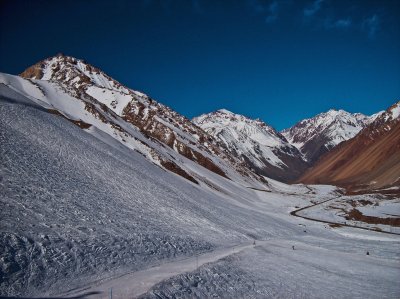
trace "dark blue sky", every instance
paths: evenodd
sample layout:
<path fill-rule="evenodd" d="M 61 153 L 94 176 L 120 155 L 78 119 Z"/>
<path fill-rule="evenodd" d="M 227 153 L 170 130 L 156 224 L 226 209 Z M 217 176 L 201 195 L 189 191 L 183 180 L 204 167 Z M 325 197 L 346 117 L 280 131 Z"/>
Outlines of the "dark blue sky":
<path fill-rule="evenodd" d="M 400 1 L 394 0 L 389 1 L 285 0 L 278 1 L 248 0 L 173 0 L 103 1 L 99 0 L 73 1 L 8 1 L 0 0 L 0 72 L 17 74 L 36 62 L 60 52 L 83 59 L 98 67 L 128 87 L 142 91 L 190 118 L 222 107 L 255 118 L 260 118 L 278 129 L 283 129 L 304 118 L 332 108 L 371 114 L 387 107 L 400 97 Z"/>

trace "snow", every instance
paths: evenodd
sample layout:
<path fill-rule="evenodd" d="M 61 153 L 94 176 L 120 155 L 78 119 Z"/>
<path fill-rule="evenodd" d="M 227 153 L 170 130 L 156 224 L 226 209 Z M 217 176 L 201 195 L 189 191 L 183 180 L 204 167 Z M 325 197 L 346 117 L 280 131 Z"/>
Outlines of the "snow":
<path fill-rule="evenodd" d="M 70 119 L 77 121 L 82 121 L 111 136 L 129 148 L 139 151 L 152 162 L 161 165 L 167 161 L 174 163 L 175 159 L 181 162 L 180 168 L 192 177 L 197 174 L 197 168 L 193 168 L 187 165 L 192 163 L 182 158 L 181 153 L 177 152 L 178 148 L 194 148 L 196 152 L 214 163 L 230 178 L 240 179 L 244 183 L 249 183 L 255 186 L 260 184 L 256 175 L 237 158 L 228 156 L 228 151 L 220 146 L 217 140 L 207 135 L 186 118 L 140 92 L 127 88 L 100 70 L 79 59 L 62 55 L 58 55 L 35 64 L 34 68 L 42 71 L 43 76 L 35 76 L 35 84 L 39 89 L 46 85 L 42 106 L 46 108 L 53 108 Z M 171 149 L 165 139 L 166 135 L 180 143 L 179 147 L 175 146 Z M 22 92 L 16 84 L 25 80 L 16 77 L 11 87 L 20 94 Z M 78 106 L 70 102 L 63 99 L 74 98 L 76 102 L 82 102 Z M 190 167 L 194 174 L 188 172 Z M 208 167 L 203 162 L 198 163 Z M 242 173 L 248 173 L 245 178 Z M 35 98 L 30 98 L 37 103 Z M 143 123 L 144 127 L 137 123 Z M 82 105 L 85 107 L 83 112 Z M 96 130 L 88 130 L 92 132 Z"/>
<path fill-rule="evenodd" d="M 123 110 L 127 105 L 130 101 L 134 100 L 131 95 L 116 91 L 112 89 L 107 89 L 99 87 L 94 85 L 89 87 L 85 92 L 105 105 L 117 114 L 121 116 Z"/>
<path fill-rule="evenodd" d="M 290 146 L 283 137 L 278 134 L 273 128 L 258 120 L 253 120 L 241 115 L 233 113 L 225 109 L 221 109 L 213 113 L 205 114 L 193 119 L 193 122 L 210 134 L 218 138 L 230 149 L 235 152 L 237 156 L 244 156 L 252 162 L 256 166 L 260 168 L 264 167 L 266 162 L 281 169 L 287 167 L 285 163 L 280 159 L 277 153 L 284 147 Z"/>
<path fill-rule="evenodd" d="M 229 114 L 233 115 L 234 113 L 226 109 L 222 108 L 223 109 L 219 109 L 218 112 L 225 114 Z"/>
<path fill-rule="evenodd" d="M 396 200 L 379 202 L 379 206 L 371 205 L 373 206 L 359 207 L 358 209 L 363 215 L 379 217 L 385 218 L 387 217 L 391 217 L 395 216 L 400 217 L 400 199 Z"/>
<path fill-rule="evenodd" d="M 152 162 L 160 165 L 160 159 L 173 159 L 181 161 L 180 167 L 186 170 L 190 170 L 192 176 L 203 177 L 213 176 L 209 170 L 205 171 L 195 163 L 183 157 L 174 150 L 164 146 L 160 146 L 159 142 L 150 139 L 141 133 L 138 128 L 124 121 L 121 116 L 104 113 L 102 107 L 98 106 L 97 110 L 106 120 L 101 119 L 98 115 L 89 112 L 85 109 L 88 101 L 92 105 L 92 101 L 83 100 L 73 96 L 68 92 L 58 82 L 38 80 L 28 80 L 15 76 L 4 74 L 0 74 L 0 80 L 8 84 L 7 86 L 20 94 L 28 97 L 34 102 L 39 104 L 47 109 L 51 109 L 59 111 L 68 118 L 74 120 L 81 120 L 91 125 L 89 132 L 105 137 L 100 131 L 112 137 L 128 148 L 133 149 L 141 153 L 145 156 Z M 128 95 L 106 89 L 101 89 L 95 86 L 90 86 L 87 90 L 102 104 L 106 105 L 117 114 L 121 114 L 124 107 L 128 102 L 137 100 Z M 249 183 L 254 186 L 261 184 L 253 179 L 250 183 L 248 178 L 244 178 L 233 169 L 232 165 L 202 149 L 202 155 L 207 157 L 222 169 L 228 176 L 242 181 L 242 183 Z M 166 121 L 168 117 L 161 118 L 155 115 L 154 119 L 165 126 L 171 129 L 175 134 L 177 139 L 190 148 L 192 145 L 197 143 L 197 139 L 182 128 L 173 123 Z M 29 95 L 19 86 L 29 86 L 28 92 L 36 96 L 35 98 Z M 110 97 L 103 95 L 111 93 L 115 97 L 110 99 Z M 149 109 L 156 109 L 153 107 L 149 107 L 144 110 L 145 114 Z M 117 130 L 114 125 L 116 125 L 125 131 Z M 197 152 L 202 148 L 196 148 Z"/>
<path fill-rule="evenodd" d="M 326 248 L 322 247 L 330 244 L 327 240 L 319 246 L 311 246 L 302 240 L 296 241 L 272 240 L 263 242 L 253 248 L 250 248 L 214 263 L 202 266 L 196 271 L 179 275 L 157 285 L 147 294 L 140 298 L 157 298 L 184 297 L 205 298 L 215 297 L 230 298 L 396 298 L 400 292 L 400 287 L 397 281 L 399 273 L 399 264 L 392 264 L 383 258 L 371 256 L 364 253 L 369 249 L 364 247 L 358 252 L 346 252 L 346 246 L 341 250 Z M 352 239 L 348 238 L 349 243 L 353 243 Z"/>
<path fill-rule="evenodd" d="M 400 228 L 395 226 L 384 224 L 367 223 L 356 220 L 350 220 L 345 218 L 351 210 L 355 209 L 361 212 L 363 215 L 384 218 L 400 218 L 400 200 L 397 198 L 393 199 L 391 198 L 383 199 L 378 196 L 366 195 L 359 195 L 357 196 L 344 196 L 338 199 L 334 199 L 299 212 L 300 216 L 310 217 L 316 219 L 342 224 L 352 225 L 370 229 L 379 229 L 386 232 L 396 233 L 400 234 Z"/>
<path fill-rule="evenodd" d="M 391 112 L 392 119 L 396 119 L 400 117 L 400 102 L 398 102 L 398 104 L 397 102 L 395 106 L 394 104 L 394 106 L 391 110 L 390 112 Z"/>
<path fill-rule="evenodd" d="M 343 110 L 336 110 L 332 109 L 324 113 L 319 114 L 312 118 L 302 120 L 291 128 L 286 129 L 281 132 L 291 144 L 295 146 L 301 151 L 305 145 L 315 139 L 320 138 L 326 140 L 325 144 L 328 148 L 332 148 L 342 142 L 352 138 L 356 135 L 367 125 L 372 122 L 375 118 L 379 116 L 379 113 L 373 115 L 369 117 L 360 113 L 350 113 Z"/>
<path fill-rule="evenodd" d="M 378 112 L 370 116 L 367 124 L 371 124 L 373 122 L 379 117 L 383 114 L 385 113 L 385 111 L 382 111 Z"/>
<path fill-rule="evenodd" d="M 61 294 L 64 296 L 70 296 L 83 295 L 89 292 L 101 292 L 96 298 L 109 298 L 109 293 L 112 288 L 112 294 L 114 298 L 118 298 L 137 297 L 147 292 L 156 284 L 173 276 L 186 272 L 194 271 L 198 267 L 208 263 L 214 262 L 233 254 L 237 253 L 246 249 L 252 247 L 252 243 L 244 245 L 240 244 L 235 246 L 219 249 L 192 257 L 180 259 L 175 261 L 154 266 L 147 269 L 126 274 L 121 277 L 106 279 L 102 281 L 97 281 L 90 286 L 86 286 L 81 289 L 75 290 Z"/>
<path fill-rule="evenodd" d="M 370 240 L 382 242 L 394 242 L 394 243 L 398 242 L 398 236 L 385 234 L 377 234 L 370 231 L 362 230 L 364 231 L 358 230 L 350 229 L 346 227 L 341 227 L 336 230 L 339 234 L 346 237 L 351 238 L 362 240 Z"/>
<path fill-rule="evenodd" d="M 157 260 L 208 250 L 213 247 L 209 241 L 224 238 L 222 231 L 232 236 L 228 227 L 224 228 L 218 223 L 220 217 L 219 208 L 213 205 L 213 212 L 207 208 L 210 195 L 195 188 L 184 180 L 161 170 L 138 154 L 116 144 L 111 147 L 65 120 L 34 107 L 1 101 L 2 176 L 7 176 L 7 181 L 1 180 L 1 200 L 3 208 L 1 214 L 1 234 L 2 258 L 8 260 L 3 269 L 13 269 L 8 279 L 1 282 L 1 294 L 33 294 L 39 290 L 44 291 L 50 289 L 54 292 L 81 283 L 84 276 L 105 275 L 115 271 L 122 271 L 129 264 L 131 269 L 138 269 Z M 208 229 L 209 242 L 198 237 L 199 228 L 207 226 L 210 216 L 215 219 L 212 229 Z M 237 233 L 233 233 L 233 240 L 242 238 Z M 10 254 L 17 251 L 17 257 Z M 49 266 L 43 270 L 39 270 L 45 265 Z M 23 259 L 15 260 L 19 256 Z"/>
<path fill-rule="evenodd" d="M 116 116 L 108 120 L 124 128 L 126 136 L 84 109 L 85 102 L 70 95 L 57 82 L 25 79 L 7 75 L 0 75 L 0 205 L 0 296 L 51 296 L 80 295 L 91 290 L 104 292 L 92 298 L 109 297 L 107 292 L 112 286 L 116 298 L 142 294 L 143 298 L 167 297 L 296 298 L 399 298 L 400 290 L 397 280 L 400 274 L 399 236 L 358 230 L 354 228 L 332 228 L 325 224 L 291 216 L 291 211 L 327 200 L 333 200 L 303 211 L 319 217 L 328 218 L 334 206 L 348 206 L 346 197 L 333 199 L 338 196 L 338 189 L 330 186 L 287 185 L 267 178 L 268 186 L 240 176 L 214 157 L 229 172 L 230 180 L 211 172 L 173 151 L 145 138 L 135 127 Z M 201 183 L 197 185 L 161 168 L 151 154 L 155 151 L 168 155 Z M 398 201 L 369 196 L 368 200 L 381 202 L 371 213 L 397 209 Z M 48 109 L 59 109 L 65 116 L 91 123 L 91 128 L 83 130 L 62 117 L 49 113 Z M 343 220 L 340 215 L 333 215 L 333 219 Z M 105 84 L 99 76 L 96 84 Z M 190 138 L 187 132 L 179 138 Z M 256 238 L 256 246 L 251 245 Z"/>
<path fill-rule="evenodd" d="M 22 79 L 18 77 L 0 73 L 0 84 L 3 84 L 7 86 L 11 89 L 21 94 L 35 102 L 36 102 L 40 99 L 44 98 L 44 95 L 42 91 L 30 80 L 22 80 Z"/>

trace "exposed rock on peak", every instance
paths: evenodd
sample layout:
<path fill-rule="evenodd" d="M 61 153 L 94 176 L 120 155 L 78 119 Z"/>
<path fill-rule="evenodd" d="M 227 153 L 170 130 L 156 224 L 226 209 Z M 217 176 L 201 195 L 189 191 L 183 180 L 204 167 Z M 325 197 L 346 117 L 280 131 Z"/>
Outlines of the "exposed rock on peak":
<path fill-rule="evenodd" d="M 322 157 L 316 164 L 301 177 L 300 182 L 309 183 L 313 183 L 336 184 L 347 188 L 352 192 L 368 191 L 387 188 L 400 185 L 400 101 L 385 110 L 373 116 L 373 120 L 353 138 L 342 143 Z"/>
<path fill-rule="evenodd" d="M 298 148 L 305 156 L 310 163 L 314 163 L 319 157 L 333 148 L 342 142 L 352 138 L 363 128 L 376 118 L 377 114 L 370 117 L 360 113 L 355 113 L 353 114 L 340 109 L 341 110 L 330 109 L 329 111 L 319 114 L 312 118 L 302 120 L 290 128 L 282 131 L 282 133 L 290 143 Z"/>
<path fill-rule="evenodd" d="M 208 133 L 222 141 L 232 154 L 240 159 L 247 164 L 258 173 L 277 179 L 285 181 L 289 181 L 295 179 L 307 166 L 298 149 L 288 143 L 284 136 L 278 132 L 272 127 L 258 119 L 254 120 L 239 114 L 236 114 L 225 109 L 221 109 L 214 112 L 202 115 L 193 119 L 194 122 Z"/>
<path fill-rule="evenodd" d="M 51 109 L 57 110 L 71 119 L 78 118 L 88 124 L 93 124 L 88 118 L 93 118 L 107 126 L 107 133 L 115 136 L 124 142 L 130 137 L 135 139 L 133 147 L 139 151 L 143 151 L 143 147 L 147 147 L 145 154 L 157 164 L 194 182 L 198 180 L 200 174 L 193 173 L 193 167 L 185 167 L 185 163 L 176 163 L 175 160 L 185 158 L 223 177 L 245 177 L 263 181 L 263 178 L 253 173 L 242 162 L 231 155 L 224 145 L 180 114 L 157 102 L 141 92 L 129 89 L 100 70 L 82 60 L 63 55 L 58 55 L 41 61 L 22 72 L 20 76 L 43 89 L 50 86 L 58 92 L 69 96 L 84 105 L 84 113 L 74 104 L 66 104 L 65 97 L 60 97 L 56 106 L 53 101 Z M 133 138 L 132 127 L 146 138 L 136 136 Z"/>

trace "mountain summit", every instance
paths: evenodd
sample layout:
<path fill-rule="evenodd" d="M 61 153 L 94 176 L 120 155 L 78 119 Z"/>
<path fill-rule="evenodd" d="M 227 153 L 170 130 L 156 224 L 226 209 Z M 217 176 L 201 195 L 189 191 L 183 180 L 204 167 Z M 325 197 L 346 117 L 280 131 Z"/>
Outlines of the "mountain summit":
<path fill-rule="evenodd" d="M 400 103 L 399 101 L 385 111 L 373 116 L 374 120 L 357 134 L 354 138 L 348 140 L 342 143 L 322 157 L 316 164 L 303 175 L 300 181 L 304 183 L 314 183 L 333 184 L 345 187 L 352 192 L 393 188 L 397 189 L 400 183 Z"/>
<path fill-rule="evenodd" d="M 290 128 L 286 129 L 281 132 L 291 144 L 297 147 L 305 156 L 310 163 L 314 163 L 319 157 L 333 148 L 342 142 L 351 139 L 378 116 L 382 112 L 369 116 L 359 113 L 350 113 L 343 110 L 338 110 L 332 109 L 324 113 L 321 113 L 311 118 L 302 120 Z"/>
<path fill-rule="evenodd" d="M 215 174 L 227 178 L 239 180 L 251 185 L 254 180 L 266 183 L 262 177 L 254 173 L 243 163 L 231 155 L 222 143 L 195 125 L 189 120 L 168 107 L 157 102 L 143 93 L 127 88 L 97 68 L 79 59 L 60 54 L 41 61 L 22 72 L 19 77 L 8 75 L 2 75 L 1 81 L 24 95 L 27 89 L 32 99 L 32 93 L 36 95 L 32 100 L 53 112 L 63 116 L 77 124 L 81 125 L 96 135 L 98 130 L 115 139 L 124 145 L 141 153 L 154 163 L 195 183 L 204 182 L 207 186 L 211 185 L 207 177 Z"/>
<path fill-rule="evenodd" d="M 214 112 L 202 115 L 193 119 L 193 122 L 214 137 L 222 141 L 232 154 L 247 164 L 258 173 L 283 181 L 289 181 L 294 179 L 304 171 L 307 165 L 298 149 L 290 144 L 283 135 L 270 126 L 258 119 L 254 120 L 239 114 L 236 114 L 225 109 L 221 109 Z"/>

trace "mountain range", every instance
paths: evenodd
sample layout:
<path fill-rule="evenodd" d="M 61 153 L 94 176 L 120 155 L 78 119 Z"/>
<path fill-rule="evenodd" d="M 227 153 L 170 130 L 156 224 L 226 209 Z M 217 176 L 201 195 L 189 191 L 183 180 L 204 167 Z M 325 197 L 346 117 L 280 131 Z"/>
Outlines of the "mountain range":
<path fill-rule="evenodd" d="M 371 116 L 332 110 L 301 122 L 280 133 L 266 122 L 222 109 L 196 117 L 190 120 L 143 93 L 124 86 L 100 70 L 82 60 L 60 54 L 32 65 L 18 76 L 0 73 L 0 205 L 0 296 L 34 298 L 108 298 L 112 295 L 119 298 L 226 297 L 235 298 L 276 296 L 290 299 L 302 293 L 307 298 L 358 297 L 392 297 L 398 293 L 398 243 L 394 234 L 400 234 L 398 221 L 400 162 L 400 102 Z M 359 254 L 369 251 L 375 256 Z M 377 280 L 382 288 L 376 288 Z"/>
<path fill-rule="evenodd" d="M 367 116 L 360 113 L 350 113 L 343 110 L 336 110 L 332 109 L 324 113 L 319 114 L 312 118 L 302 120 L 290 128 L 283 130 L 282 133 L 290 143 L 297 147 L 304 155 L 307 161 L 314 162 L 322 155 L 330 150 L 342 142 L 352 138 L 360 132 L 364 128 L 370 124 L 374 119 L 383 112 L 380 112 L 371 116 Z"/>
<path fill-rule="evenodd" d="M 97 68 L 79 59 L 59 54 L 53 57 L 43 60 L 28 68 L 18 76 L 1 74 L 0 82 L 11 91 L 26 96 L 49 112 L 58 115 L 71 121 L 91 134 L 103 139 L 111 137 L 123 145 L 140 153 L 153 163 L 190 181 L 214 189 L 218 188 L 215 183 L 217 177 L 233 180 L 244 185 L 268 186 L 268 177 L 284 182 L 329 183 L 350 187 L 357 181 L 361 189 L 382 188 L 398 184 L 399 171 L 397 167 L 381 166 L 383 159 L 389 166 L 394 163 L 389 156 L 396 160 L 399 152 L 396 126 L 399 116 L 388 111 L 396 110 L 395 105 L 387 111 L 368 116 L 358 113 L 350 113 L 343 110 L 330 110 L 299 122 L 293 126 L 280 132 L 261 120 L 256 120 L 223 109 L 196 117 L 190 120 L 141 92 L 127 88 Z M 362 162 L 354 162 L 355 147 L 364 149 L 365 153 L 356 158 L 369 161 L 369 178 L 358 181 L 363 169 L 356 163 L 367 164 Z M 378 168 L 379 177 L 386 177 L 375 184 L 370 171 Z M 366 146 L 371 147 L 373 143 L 378 150 L 365 151 Z M 378 142 L 371 132 L 380 137 Z M 386 170 L 392 174 L 387 175 Z"/>
<path fill-rule="evenodd" d="M 13 90 L 28 97 L 51 112 L 66 118 L 75 123 L 92 134 L 99 135 L 105 134 L 117 140 L 125 146 L 139 152 L 153 163 L 165 169 L 173 172 L 197 184 L 203 180 L 207 186 L 213 184 L 204 173 L 221 176 L 227 178 L 236 178 L 245 184 L 246 180 L 254 179 L 263 182 L 263 178 L 253 172 L 243 163 L 231 155 L 221 142 L 212 136 L 207 134 L 188 119 L 140 92 L 129 89 L 96 68 L 78 59 L 60 54 L 40 62 L 26 69 L 19 77 L 3 74 L 0 81 Z"/>
<path fill-rule="evenodd" d="M 400 101 L 384 111 L 375 116 L 372 122 L 363 129 L 353 138 L 341 143 L 332 150 L 323 156 L 314 167 L 311 168 L 298 180 L 304 183 L 318 183 L 339 185 L 346 188 L 354 193 L 367 190 L 393 189 L 397 190 L 400 182 Z"/>
<path fill-rule="evenodd" d="M 224 109 L 194 118 L 193 122 L 209 134 L 220 140 L 230 152 L 232 156 L 236 157 L 251 168 L 255 172 L 282 181 L 287 181 L 295 179 L 306 169 L 308 164 L 304 159 L 302 153 L 294 146 L 288 142 L 286 138 L 272 127 L 260 120 L 253 120 L 241 115 L 235 114 Z"/>

